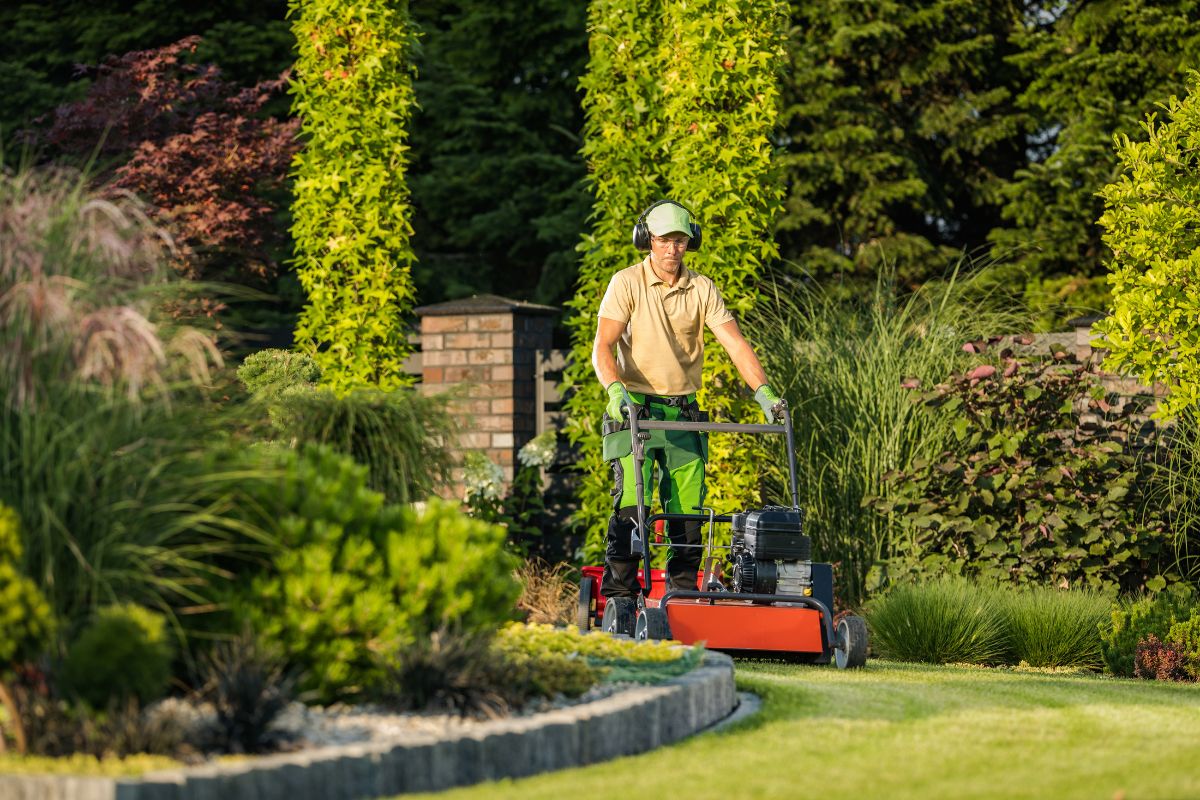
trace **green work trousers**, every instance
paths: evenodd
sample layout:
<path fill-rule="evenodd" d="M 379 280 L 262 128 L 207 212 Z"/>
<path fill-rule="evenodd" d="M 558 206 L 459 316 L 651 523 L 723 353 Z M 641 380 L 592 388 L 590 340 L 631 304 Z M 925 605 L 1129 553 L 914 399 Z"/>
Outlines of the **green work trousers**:
<path fill-rule="evenodd" d="M 642 473 L 647 515 L 651 506 L 656 466 L 659 473 L 658 498 L 665 513 L 698 513 L 705 500 L 705 464 L 707 457 L 707 439 L 705 434 L 687 431 L 652 431 L 646 445 Z M 605 437 L 605 456 L 613 467 L 613 512 L 609 522 L 606 545 L 606 569 L 603 583 L 605 596 L 631 596 L 637 592 L 636 573 L 640 558 L 631 552 L 631 539 L 637 516 L 636 478 L 630 435 L 627 428 Z M 671 547 L 668 554 L 667 571 L 671 589 L 695 589 L 697 572 L 701 561 L 701 522 L 690 521 L 669 521 L 667 528 L 671 545 L 691 545 L 687 547 Z M 697 421 L 703 418 L 692 397 L 663 398 L 630 392 L 630 396 L 640 408 L 639 419 Z"/>

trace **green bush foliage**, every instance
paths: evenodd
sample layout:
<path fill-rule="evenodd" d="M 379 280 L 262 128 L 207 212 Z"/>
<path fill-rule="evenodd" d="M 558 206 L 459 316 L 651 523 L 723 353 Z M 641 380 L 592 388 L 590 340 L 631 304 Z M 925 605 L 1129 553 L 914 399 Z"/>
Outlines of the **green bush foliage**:
<path fill-rule="evenodd" d="M 452 457 L 447 445 L 453 438 L 457 426 L 448 411 L 445 395 L 427 396 L 410 389 L 381 390 L 357 387 L 341 393 L 317 386 L 321 371 L 308 355 L 280 350 L 264 350 L 249 356 L 238 370 L 238 376 L 257 401 L 266 406 L 272 425 L 282 440 L 295 444 L 312 443 L 327 445 L 368 467 L 371 487 L 383 493 L 390 502 L 409 502 L 427 497 L 448 480 Z"/>
<path fill-rule="evenodd" d="M 371 487 L 380 492 L 391 502 L 411 502 L 431 496 L 437 487 L 447 482 L 452 464 L 452 455 L 448 445 L 459 426 L 448 410 L 446 396 L 426 395 L 410 388 L 383 390 L 357 388 L 342 394 L 323 388 L 311 389 L 295 388 L 281 396 L 272 411 L 273 422 L 283 438 L 292 442 L 324 444 L 368 467 Z"/>
<path fill-rule="evenodd" d="M 897 571 L 924 575 L 955 573 L 1020 584 L 1136 590 L 1144 585 L 1161 586 L 1171 555 L 1164 507 L 1145 502 L 1146 461 L 1139 459 L 1131 406 L 1121 415 L 1112 412 L 1091 371 L 1060 352 L 1049 358 L 1018 358 L 1003 350 L 999 364 L 983 363 L 916 398 L 950 425 L 956 440 L 941 454 L 890 477 L 896 484 L 892 497 L 875 501 L 876 508 L 892 517 L 909 539 L 896 560 Z M 1080 414 L 1088 409 L 1106 419 L 1096 431 L 1080 429 Z"/>
<path fill-rule="evenodd" d="M 1064 590 L 1041 587 L 1028 587 L 1016 592 L 1002 587 L 1004 613 L 1014 661 L 1036 667 L 1072 667 L 1099 670 L 1103 665 L 1100 629 L 1111 613 L 1111 599 L 1099 593 L 1086 590 Z"/>
<path fill-rule="evenodd" d="M 932 385 L 970 363 L 972 357 L 961 349 L 963 340 L 984 337 L 997 330 L 1021 329 L 1024 321 L 1018 314 L 996 309 L 1008 307 L 1004 297 L 980 287 L 980 280 L 952 275 L 944 282 L 905 294 L 894 280 L 882 279 L 851 301 L 840 300 L 838 293 L 799 281 L 781 281 L 767 288 L 748 320 L 748 327 L 771 332 L 757 350 L 769 373 L 778 377 L 777 387 L 790 401 L 797 456 L 799 503 L 806 511 L 806 524 L 818 558 L 840 564 L 836 586 L 841 600 L 854 605 L 876 587 L 877 566 L 892 556 L 894 527 L 889 519 L 863 504 L 864 497 L 889 496 L 895 489 L 883 476 L 893 471 L 908 469 L 916 459 L 933 459 L 953 437 L 946 419 L 915 407 L 906 384 Z M 757 464 L 771 499 L 788 498 L 787 463 L 783 443 L 771 436 L 774 455 Z"/>
<path fill-rule="evenodd" d="M 1183 668 L 1192 680 L 1200 680 L 1200 609 L 1194 609 L 1192 615 L 1188 620 L 1175 623 L 1167 633 L 1167 642 L 1177 647 L 1183 655 Z"/>
<path fill-rule="evenodd" d="M 249 354 L 237 370 L 237 376 L 255 398 L 268 404 L 276 403 L 282 395 L 294 387 L 313 387 L 320 381 L 321 371 L 311 356 L 293 351 L 278 349 L 266 349 Z"/>
<path fill-rule="evenodd" d="M 164 617 L 156 612 L 131 604 L 101 607 L 71 644 L 63 663 L 61 678 L 67 692 L 80 698 L 97 710 L 135 698 L 143 705 L 164 696 L 171 678 L 171 665 L 175 649 Z"/>
<path fill-rule="evenodd" d="M 983 590 L 962 579 L 942 579 L 928 582 L 896 585 L 869 604 L 866 617 L 871 633 L 872 648 L 885 658 L 930 663 L 1002 664 L 1011 660 L 1011 647 L 1001 598 L 997 592 Z"/>
<path fill-rule="evenodd" d="M 272 532 L 274 547 L 271 564 L 245 587 L 233 587 L 240 613 L 262 637 L 265 646 L 276 648 L 304 675 L 299 686 L 323 700 L 365 695 L 374 690 L 384 677 L 374 653 L 394 650 L 442 629 L 467 632 L 492 630 L 514 615 L 520 588 L 512 574 L 516 561 L 504 551 L 504 529 L 465 516 L 453 506 L 434 499 L 423 509 L 387 504 L 384 496 L 368 488 L 365 468 L 326 447 L 306 444 L 297 451 L 280 449 L 273 455 L 282 479 L 249 487 L 248 506 L 258 509 L 256 524 Z"/>
<path fill-rule="evenodd" d="M 0 505 L 0 673 L 12 662 L 37 650 L 49 637 L 53 624 L 50 608 L 34 582 L 21 573 L 22 546 L 19 521 L 13 509 Z"/>
<path fill-rule="evenodd" d="M 1135 674 L 1135 657 L 1139 643 L 1152 635 L 1161 641 L 1167 639 L 1173 626 L 1191 619 L 1197 606 L 1197 598 L 1190 589 L 1182 585 L 1174 585 L 1155 594 L 1122 601 L 1111 613 L 1110 621 L 1101 630 L 1104 663 L 1108 671 L 1116 676 L 1131 677 Z"/>
<path fill-rule="evenodd" d="M 1101 624 L 1111 615 L 1111 602 L 1105 595 L 1089 590 L 1068 590 L 1031 586 L 1017 589 L 1007 584 L 972 581 L 961 578 L 945 578 L 938 580 L 897 585 L 868 605 L 867 619 L 872 633 L 872 644 L 882 655 L 900 660 L 932 663 L 1023 664 L 1034 667 L 1064 667 L 1099 669 L 1102 665 Z"/>
<path fill-rule="evenodd" d="M 1168 387 L 1168 395 L 1160 400 L 1157 415 L 1165 418 L 1200 404 L 1200 328 L 1195 323 L 1200 314 L 1200 298 L 1191 287 L 1200 275 L 1200 73 L 1192 73 L 1187 97 L 1171 96 L 1164 106 L 1165 118 L 1161 120 L 1153 113 L 1143 125 L 1148 141 L 1140 142 L 1120 133 L 1115 140 L 1123 174 L 1101 191 L 1105 210 L 1099 221 L 1104 229 L 1104 242 L 1113 250 L 1109 266 L 1113 295 L 1113 312 L 1095 326 L 1106 351 L 1105 368 L 1135 374 L 1143 384 L 1163 383 Z"/>
<path fill-rule="evenodd" d="M 405 181 L 408 128 L 414 104 L 411 59 L 416 37 L 406 1 L 374 0 L 352 4 L 334 0 L 292 0 L 288 4 L 298 51 L 293 80 L 293 113 L 301 118 L 305 146 L 295 161 L 294 237 L 298 276 L 309 300 L 294 331 L 298 345 L 320 365 L 324 382 L 338 392 L 364 384 L 390 390 L 411 383 L 402 366 L 410 350 L 404 323 L 415 299 L 411 274 L 411 206 Z"/>
<path fill-rule="evenodd" d="M 770 234 L 780 207 L 781 184 L 774 179 L 771 137 L 777 116 L 778 82 L 788 6 L 777 0 L 709 0 L 651 8 L 632 0 L 610 0 L 589 5 L 590 60 L 581 84 L 584 91 L 584 151 L 594 196 L 592 232 L 583 238 L 579 284 L 570 305 L 573 356 L 565 378 L 573 393 L 568 401 L 569 435 L 584 455 L 577 523 L 587 531 L 587 557 L 602 556 L 604 524 L 611 510 L 610 475 L 601 460 L 599 428 L 604 396 L 589 363 L 596 327 L 596 310 L 612 273 L 642 260 L 629 241 L 629 232 L 640 211 L 659 198 L 670 197 L 690 207 L 704 227 L 703 251 L 686 256 L 689 267 L 713 278 L 734 314 L 744 314 L 754 303 L 757 282 L 778 252 Z M 718 507 L 751 502 L 758 497 L 756 459 L 746 454 L 762 452 L 759 440 L 726 435 L 711 440 L 708 502 Z M 744 422 L 760 414 L 721 348 L 710 343 L 705 355 L 705 386 L 698 401 L 716 418 Z"/>

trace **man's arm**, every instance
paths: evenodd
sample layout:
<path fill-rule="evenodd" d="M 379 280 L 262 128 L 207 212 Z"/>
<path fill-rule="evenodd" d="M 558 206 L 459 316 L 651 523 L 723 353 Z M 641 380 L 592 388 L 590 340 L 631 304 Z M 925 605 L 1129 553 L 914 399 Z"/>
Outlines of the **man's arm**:
<path fill-rule="evenodd" d="M 740 375 L 750 389 L 755 391 L 769 382 L 759 360 L 752 347 L 741 333 L 736 320 L 730 320 L 712 329 L 716 338 L 729 355 Z"/>
<path fill-rule="evenodd" d="M 619 379 L 614 351 L 618 341 L 626 328 L 626 323 L 604 317 L 600 317 L 592 355 L 592 362 L 595 373 L 601 384 L 606 388 Z"/>

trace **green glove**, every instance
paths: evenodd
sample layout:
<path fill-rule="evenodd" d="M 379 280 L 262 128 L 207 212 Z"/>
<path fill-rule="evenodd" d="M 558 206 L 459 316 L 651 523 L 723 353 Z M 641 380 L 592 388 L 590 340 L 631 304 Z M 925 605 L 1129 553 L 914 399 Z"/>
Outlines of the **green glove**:
<path fill-rule="evenodd" d="M 611 419 L 620 420 L 624 418 L 626 414 L 626 404 L 633 402 L 627 391 L 623 383 L 619 381 L 615 381 L 606 388 L 609 397 L 609 401 L 606 407 L 606 412 Z"/>
<path fill-rule="evenodd" d="M 780 406 L 782 399 L 772 388 L 769 384 L 764 384 L 754 393 L 754 398 L 761 408 L 765 416 L 768 423 L 775 421 L 782 413 L 782 409 Z"/>

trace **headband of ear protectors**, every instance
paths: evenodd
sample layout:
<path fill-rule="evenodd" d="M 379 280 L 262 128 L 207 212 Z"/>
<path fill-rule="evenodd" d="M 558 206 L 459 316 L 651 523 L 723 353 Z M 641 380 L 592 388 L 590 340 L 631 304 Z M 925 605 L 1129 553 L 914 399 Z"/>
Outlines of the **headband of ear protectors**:
<path fill-rule="evenodd" d="M 633 228 L 632 240 L 635 247 L 642 252 L 650 251 L 651 234 L 646 223 L 646 218 L 651 211 L 660 205 L 669 204 L 675 205 L 687 212 L 691 220 L 689 224 L 690 229 L 689 240 L 687 248 L 688 252 L 698 251 L 701 247 L 702 237 L 701 228 L 699 224 L 695 222 L 695 215 L 683 205 L 675 201 L 667 199 L 662 199 L 652 204 L 642 212 Z"/>

